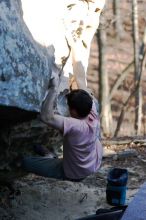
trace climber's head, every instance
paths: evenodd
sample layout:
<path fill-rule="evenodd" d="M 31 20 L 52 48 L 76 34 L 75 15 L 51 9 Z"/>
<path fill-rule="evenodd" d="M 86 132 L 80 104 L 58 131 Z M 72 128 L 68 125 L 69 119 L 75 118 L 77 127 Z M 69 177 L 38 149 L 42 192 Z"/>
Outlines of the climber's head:
<path fill-rule="evenodd" d="M 69 108 L 70 113 L 72 117 L 77 118 L 84 118 L 90 113 L 92 106 L 92 99 L 90 95 L 85 91 L 81 89 L 75 89 L 77 90 L 73 90 L 69 93 L 68 93 L 66 97 L 67 97 L 67 101 Z"/>

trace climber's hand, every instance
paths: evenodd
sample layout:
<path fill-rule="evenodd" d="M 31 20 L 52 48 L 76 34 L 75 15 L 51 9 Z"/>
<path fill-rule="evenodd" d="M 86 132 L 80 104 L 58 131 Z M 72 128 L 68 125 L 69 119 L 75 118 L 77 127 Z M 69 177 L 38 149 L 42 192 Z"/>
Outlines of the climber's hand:
<path fill-rule="evenodd" d="M 53 88 L 58 88 L 59 84 L 59 76 L 57 74 L 50 79 L 50 80 L 48 89 Z"/>
<path fill-rule="evenodd" d="M 55 65 L 54 67 L 53 65 L 51 78 L 49 82 L 49 87 L 47 88 L 56 88 L 56 90 L 59 86 L 60 80 L 59 70 Z"/>

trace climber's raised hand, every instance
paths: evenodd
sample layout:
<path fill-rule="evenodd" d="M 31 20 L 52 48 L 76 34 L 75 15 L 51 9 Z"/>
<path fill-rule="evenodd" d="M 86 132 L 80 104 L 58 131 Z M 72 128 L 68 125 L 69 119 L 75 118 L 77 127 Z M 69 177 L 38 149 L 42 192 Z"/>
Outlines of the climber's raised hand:
<path fill-rule="evenodd" d="M 53 65 L 52 70 L 51 78 L 50 79 L 48 89 L 50 88 L 54 88 L 58 89 L 60 82 L 61 78 L 60 80 L 60 72 L 59 68 L 55 65 Z"/>

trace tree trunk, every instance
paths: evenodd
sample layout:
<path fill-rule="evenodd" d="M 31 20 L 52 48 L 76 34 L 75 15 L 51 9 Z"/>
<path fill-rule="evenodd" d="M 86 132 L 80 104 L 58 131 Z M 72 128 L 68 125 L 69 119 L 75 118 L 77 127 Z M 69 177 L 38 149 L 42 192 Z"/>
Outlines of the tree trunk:
<path fill-rule="evenodd" d="M 146 44 L 146 27 L 144 31 L 143 41 L 140 48 L 139 57 L 140 59 L 138 73 L 138 78 L 136 82 L 135 83 L 135 87 L 132 92 L 127 99 L 124 104 L 122 108 L 121 113 L 119 117 L 118 124 L 117 122 L 117 127 L 114 134 L 114 137 L 117 137 L 118 134 L 124 117 L 125 112 L 127 109 L 129 101 L 136 93 L 139 88 L 140 88 L 141 84 L 142 74 L 144 69 L 145 63 L 146 47 L 145 48 Z"/>
<path fill-rule="evenodd" d="M 133 31 L 133 38 L 134 52 L 134 56 L 135 74 L 135 83 L 136 83 L 139 77 L 139 36 L 138 19 L 138 5 L 137 0 L 132 0 L 132 13 Z M 141 125 L 142 117 L 142 94 L 141 87 L 139 87 L 136 93 L 135 98 L 135 130 L 137 135 L 139 135 L 141 131 L 141 129 L 142 123 Z"/>
<path fill-rule="evenodd" d="M 143 41 L 140 48 L 139 53 L 139 71 L 138 73 L 139 75 L 144 71 L 145 67 L 144 58 L 145 60 L 146 46 L 146 26 L 145 28 L 143 37 Z M 142 97 L 142 88 L 140 84 L 140 93 L 141 91 L 140 96 L 140 102 L 141 106 L 140 111 L 141 109 L 140 114 L 142 114 L 138 117 L 141 119 L 140 123 L 141 127 L 140 127 L 141 129 L 142 125 L 142 120 L 143 116 L 142 111 L 142 104 L 143 104 L 142 100 L 143 102 Z M 138 134 L 140 134 L 140 129 L 138 131 Z M 145 126 L 145 124 L 143 125 Z M 145 127 L 143 128 L 145 129 Z"/>
<path fill-rule="evenodd" d="M 108 136 L 112 134 L 111 133 L 112 129 L 111 130 L 112 124 L 112 118 L 110 102 L 108 102 L 109 89 L 109 85 L 108 76 L 106 65 L 106 31 L 104 28 L 103 30 L 101 26 L 100 27 L 98 31 L 98 38 L 99 56 L 99 81 L 100 89 L 99 94 L 100 108 L 101 106 L 100 111 L 102 114 L 101 120 L 101 124 L 103 129 L 103 133 Z M 102 23 L 103 21 L 103 16 L 102 19 Z"/>
<path fill-rule="evenodd" d="M 118 0 L 113 0 L 113 13 L 115 18 L 114 27 L 117 39 L 119 40 L 120 39 L 123 37 L 123 29 L 121 17 L 120 8 L 120 1 Z"/>

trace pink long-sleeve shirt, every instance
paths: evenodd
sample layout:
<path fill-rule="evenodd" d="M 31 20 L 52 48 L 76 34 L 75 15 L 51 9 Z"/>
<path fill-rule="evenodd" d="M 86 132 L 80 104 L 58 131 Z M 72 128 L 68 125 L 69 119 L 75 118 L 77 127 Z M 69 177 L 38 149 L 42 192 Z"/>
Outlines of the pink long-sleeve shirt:
<path fill-rule="evenodd" d="M 65 117 L 64 120 L 64 130 L 63 134 L 64 138 L 63 145 L 63 165 L 65 174 L 67 178 L 74 179 L 80 179 L 85 177 L 91 174 L 96 172 L 99 168 L 101 164 L 103 152 L 101 143 L 99 139 L 100 133 L 100 125 L 99 116 L 96 109 L 95 103 L 93 102 L 92 110 L 91 111 L 87 117 L 83 119 L 78 119 L 70 117 Z"/>

